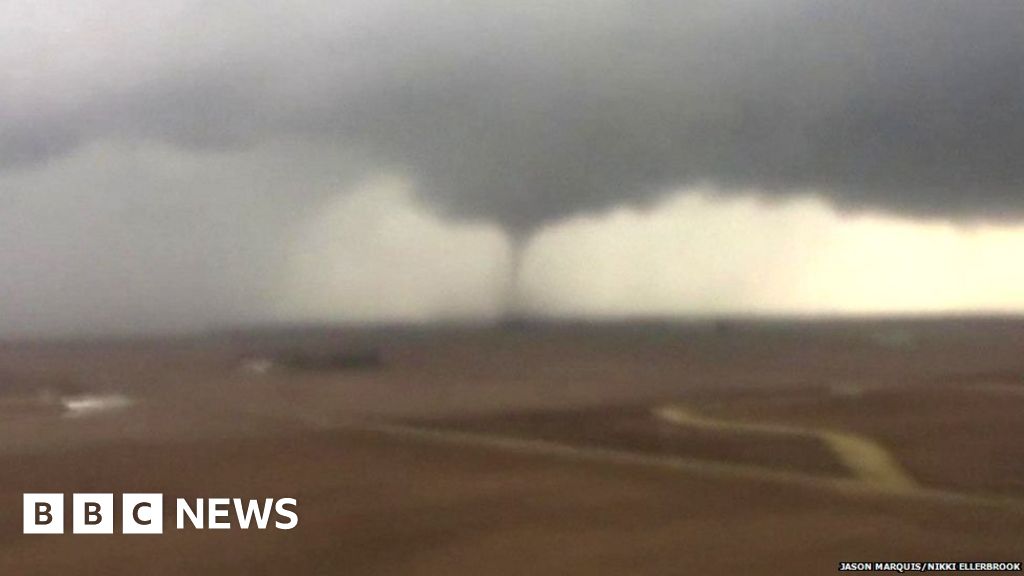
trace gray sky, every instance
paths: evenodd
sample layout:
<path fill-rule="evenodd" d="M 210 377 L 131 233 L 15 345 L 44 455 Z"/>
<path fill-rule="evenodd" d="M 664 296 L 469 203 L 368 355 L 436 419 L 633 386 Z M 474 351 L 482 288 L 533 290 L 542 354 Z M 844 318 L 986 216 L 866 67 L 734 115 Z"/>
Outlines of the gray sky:
<path fill-rule="evenodd" d="M 176 330 L 262 318 L 431 318 L 494 315 L 501 305 L 510 236 L 527 245 L 521 287 L 536 309 L 549 313 L 609 314 L 738 311 L 885 311 L 923 308 L 925 285 L 897 279 L 902 266 L 877 263 L 899 254 L 926 267 L 930 234 L 946 235 L 964 255 L 952 279 L 970 272 L 1001 286 L 985 290 L 959 282 L 924 309 L 1020 310 L 1024 303 L 1004 294 L 1024 292 L 1003 257 L 1020 245 L 1024 199 L 1024 4 L 1014 0 L 821 0 L 518 2 L 402 0 L 359 1 L 168 2 L 6 0 L 0 11 L 0 332 Z M 849 285 L 852 271 L 866 266 L 888 290 L 871 300 L 824 286 Z M 864 262 L 872 237 L 896 244 Z M 742 233 L 725 233 L 745 209 L 751 212 Z"/>

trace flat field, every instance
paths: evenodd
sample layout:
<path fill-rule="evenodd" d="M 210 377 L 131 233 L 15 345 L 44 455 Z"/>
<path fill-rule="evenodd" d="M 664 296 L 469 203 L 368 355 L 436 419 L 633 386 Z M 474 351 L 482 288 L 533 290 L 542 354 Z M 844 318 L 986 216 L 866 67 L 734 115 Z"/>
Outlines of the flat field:
<path fill-rule="evenodd" d="M 710 323 L 523 323 L 501 327 L 334 328 L 241 331 L 193 338 L 112 341 L 10 342 L 0 345 L 0 553 L 0 574 L 828 574 L 841 562 L 1022 561 L 1024 552 L 1024 321 L 1009 319 L 850 320 L 846 321 L 737 321 Z M 157 492 L 165 494 L 164 535 L 22 535 L 22 493 L 73 492 Z M 299 522 L 294 530 L 176 530 L 172 499 L 180 497 L 297 498 Z"/>

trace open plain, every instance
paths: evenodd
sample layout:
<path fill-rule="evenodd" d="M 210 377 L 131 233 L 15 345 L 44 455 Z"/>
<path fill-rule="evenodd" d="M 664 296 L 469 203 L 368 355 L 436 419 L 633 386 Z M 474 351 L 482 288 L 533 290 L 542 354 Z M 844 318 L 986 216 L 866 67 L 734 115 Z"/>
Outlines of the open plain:
<path fill-rule="evenodd" d="M 519 323 L 504 326 L 252 329 L 185 338 L 4 343 L 0 354 L 0 574 L 828 574 L 842 562 L 1024 561 L 1024 320 L 951 318 L 823 321 L 734 320 L 725 322 Z M 295 497 L 300 521 L 294 530 L 175 530 L 173 511 L 164 513 L 164 535 L 22 535 L 21 498 L 25 492 L 161 492 L 167 497 Z"/>

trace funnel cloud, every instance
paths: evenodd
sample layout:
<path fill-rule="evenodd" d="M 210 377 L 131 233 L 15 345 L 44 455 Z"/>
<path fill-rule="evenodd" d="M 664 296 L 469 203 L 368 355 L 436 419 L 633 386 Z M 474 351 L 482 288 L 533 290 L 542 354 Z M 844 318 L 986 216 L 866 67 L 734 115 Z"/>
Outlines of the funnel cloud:
<path fill-rule="evenodd" d="M 537 230 L 571 217 L 653 204 L 672 192 L 695 186 L 759 197 L 816 196 L 841 211 L 874 211 L 955 222 L 1017 222 L 1024 216 L 1024 3 L 1014 0 L 879 0 L 599 1 L 583 3 L 412 0 L 264 2 L 174 0 L 157 4 L 99 0 L 86 3 L 14 0 L 0 10 L 0 207 L 14 220 L 21 205 L 60 216 L 75 200 L 76 181 L 37 176 L 88 150 L 146 148 L 149 154 L 215 158 L 196 163 L 202 173 L 145 170 L 89 192 L 95 206 L 114 206 L 128 222 L 153 207 L 145 198 L 154 195 L 179 207 L 161 216 L 160 233 L 188 229 L 198 212 L 253 202 L 260 218 L 219 217 L 216 243 L 182 242 L 183 253 L 211 252 L 245 270 L 260 262 L 263 239 L 236 249 L 237 238 L 264 237 L 267 245 L 351 182 L 393 174 L 410 181 L 419 203 L 447 220 L 490 223 L 504 230 L 516 255 Z M 265 167 L 264 149 L 312 151 L 303 177 L 269 186 L 260 177 L 209 177 L 219 154 L 247 154 L 260 164 L 235 166 L 258 175 Z M 204 262 L 198 274 L 215 276 L 222 267 Z M 161 192 L 137 193 L 153 178 Z"/>

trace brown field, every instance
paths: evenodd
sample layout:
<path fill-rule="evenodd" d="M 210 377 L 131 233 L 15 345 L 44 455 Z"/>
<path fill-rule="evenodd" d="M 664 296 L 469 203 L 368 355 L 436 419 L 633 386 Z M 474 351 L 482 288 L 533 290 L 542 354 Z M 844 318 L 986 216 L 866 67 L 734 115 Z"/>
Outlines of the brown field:
<path fill-rule="evenodd" d="M 948 319 L 826 322 L 737 321 L 728 323 L 541 324 L 496 328 L 403 328 L 255 331 L 171 340 L 17 343 L 0 346 L 0 574 L 828 574 L 841 562 L 1022 561 L 1024 552 L 1024 320 Z M 22 535 L 21 498 L 24 492 L 76 492 L 161 492 L 166 496 L 164 535 Z M 173 507 L 175 497 L 297 497 L 300 522 L 295 530 L 175 530 Z M 882 454 L 907 482 L 870 477 L 872 461 L 860 470 L 850 439 Z M 72 401 L 95 394 L 118 394 L 132 403 L 108 412 L 76 412 Z M 686 412 L 675 421 L 662 416 L 667 408 Z"/>

